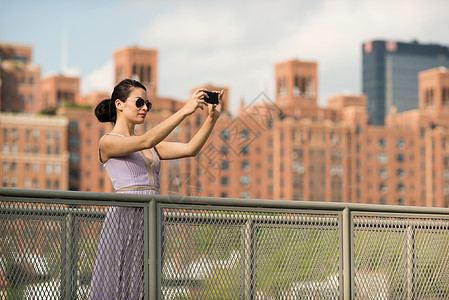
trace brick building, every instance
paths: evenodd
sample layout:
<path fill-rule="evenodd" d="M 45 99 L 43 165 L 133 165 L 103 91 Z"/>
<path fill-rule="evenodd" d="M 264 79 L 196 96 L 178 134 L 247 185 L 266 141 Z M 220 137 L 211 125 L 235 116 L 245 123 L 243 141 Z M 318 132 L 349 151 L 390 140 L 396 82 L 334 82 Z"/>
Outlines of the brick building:
<path fill-rule="evenodd" d="M 274 65 L 276 89 L 274 97 L 261 93 L 252 104 L 242 104 L 234 117 L 229 113 L 228 88 L 209 84 L 196 86 L 216 90 L 225 89 L 225 108 L 209 140 L 197 157 L 162 162 L 160 176 L 161 194 L 173 195 L 368 203 L 449 207 L 449 72 L 444 67 L 419 72 L 419 105 L 417 109 L 399 112 L 392 108 L 382 127 L 369 124 L 366 95 L 336 95 L 328 99 L 327 107 L 317 106 L 318 80 L 318 63 L 291 59 Z M 86 191 L 112 191 L 112 186 L 98 159 L 98 139 L 111 129 L 111 125 L 98 123 L 92 109 L 101 99 L 110 98 L 109 94 L 94 92 L 88 95 L 79 95 L 79 79 L 59 75 L 43 80 L 42 89 L 42 105 L 59 107 L 56 114 L 42 117 L 2 113 L 2 174 L 3 186 L 68 189 Z M 114 52 L 116 82 L 127 77 L 139 78 L 147 86 L 153 107 L 144 124 L 137 127 L 137 135 L 151 128 L 182 107 L 183 101 L 159 97 L 157 93 L 157 50 L 134 47 L 120 49 Z M 166 140 L 186 142 L 197 132 L 207 115 L 207 111 L 200 111 L 186 119 Z M 47 180 L 33 177 L 33 157 L 27 154 L 28 149 L 38 149 L 42 165 L 36 168 L 41 171 L 52 169 Z M 73 97 L 62 106 L 57 92 L 67 85 L 73 93 Z M 4 90 L 2 86 L 1 102 L 5 102 Z M 59 167 L 62 175 L 54 176 Z M 25 112 L 25 108 L 13 111 Z M 51 161 L 50 167 L 44 162 Z"/>
<path fill-rule="evenodd" d="M 62 117 L 8 113 L 2 112 L 0 115 L 0 127 L 1 131 L 0 142 L 2 146 L 2 150 L 0 154 L 2 187 L 66 190 L 68 189 L 68 167 L 67 138 L 67 119 Z"/>
<path fill-rule="evenodd" d="M 80 95 L 80 79 L 77 77 L 66 76 L 61 74 L 56 75 L 52 75 L 42 79 L 41 84 L 42 105 L 42 109 L 48 112 L 55 112 L 57 108 L 66 105 L 81 104 Z"/>
<path fill-rule="evenodd" d="M 3 44 L 0 43 L 0 111 L 28 113 L 37 113 L 41 110 L 40 79 L 40 66 L 33 64 L 32 59 L 32 47 L 27 45 Z"/>

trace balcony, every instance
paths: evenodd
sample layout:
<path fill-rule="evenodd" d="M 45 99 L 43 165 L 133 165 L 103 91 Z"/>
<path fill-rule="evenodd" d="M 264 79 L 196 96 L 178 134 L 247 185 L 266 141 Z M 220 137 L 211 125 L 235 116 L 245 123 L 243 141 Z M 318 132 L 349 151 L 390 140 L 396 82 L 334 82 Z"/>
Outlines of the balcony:
<path fill-rule="evenodd" d="M 336 203 L 190 197 L 186 196 L 156 196 L 37 190 L 0 189 L 0 298 L 39 299 L 87 299 L 100 284 L 107 298 L 118 299 L 379 299 L 432 299 L 449 297 L 449 209 Z M 111 212 L 120 210 L 119 219 L 113 220 L 108 230 L 102 229 L 105 219 L 115 217 Z M 104 257 L 114 253 L 114 263 L 106 264 Z M 123 231 L 130 239 L 122 240 Z M 139 268 L 128 268 L 136 262 Z"/>

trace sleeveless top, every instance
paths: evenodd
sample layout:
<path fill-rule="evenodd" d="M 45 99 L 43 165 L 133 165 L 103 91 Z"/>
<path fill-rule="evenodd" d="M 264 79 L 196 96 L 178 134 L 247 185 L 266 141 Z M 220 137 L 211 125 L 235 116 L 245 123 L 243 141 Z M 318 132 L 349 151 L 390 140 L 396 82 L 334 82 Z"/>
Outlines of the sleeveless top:
<path fill-rule="evenodd" d="M 141 151 L 136 152 L 123 156 L 111 158 L 106 162 L 103 165 L 106 170 L 116 192 L 136 192 L 141 191 L 142 193 L 159 194 L 159 188 L 160 188 L 158 175 L 160 170 L 160 159 L 154 148 L 150 148 L 153 158 L 151 161 L 145 157 Z M 107 134 L 116 135 L 124 137 L 123 135 L 112 133 Z"/>

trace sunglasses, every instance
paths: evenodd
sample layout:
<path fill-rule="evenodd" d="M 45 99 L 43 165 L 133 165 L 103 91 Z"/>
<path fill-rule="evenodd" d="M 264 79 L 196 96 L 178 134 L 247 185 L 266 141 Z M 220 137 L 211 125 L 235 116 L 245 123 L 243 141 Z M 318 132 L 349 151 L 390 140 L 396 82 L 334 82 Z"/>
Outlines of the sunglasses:
<path fill-rule="evenodd" d="M 147 100 L 146 102 L 145 100 L 141 98 L 137 98 L 135 102 L 135 104 L 137 108 L 141 108 L 144 105 L 146 105 L 148 111 L 151 110 L 152 106 L 152 103 L 149 101 Z"/>

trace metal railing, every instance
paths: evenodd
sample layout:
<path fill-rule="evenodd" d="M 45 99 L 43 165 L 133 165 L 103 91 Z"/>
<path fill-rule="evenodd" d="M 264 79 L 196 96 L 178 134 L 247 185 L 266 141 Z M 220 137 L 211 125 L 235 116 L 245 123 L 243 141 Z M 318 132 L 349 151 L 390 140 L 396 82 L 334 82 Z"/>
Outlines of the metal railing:
<path fill-rule="evenodd" d="M 336 203 L 163 196 L 11 189 L 0 189 L 0 298 L 29 299 L 113 299 L 356 299 L 437 299 L 449 297 L 449 209 Z"/>

